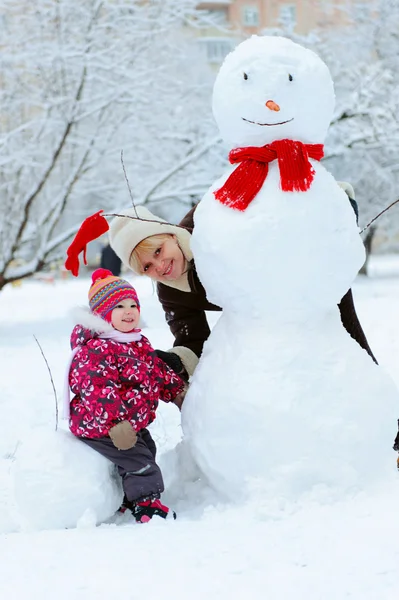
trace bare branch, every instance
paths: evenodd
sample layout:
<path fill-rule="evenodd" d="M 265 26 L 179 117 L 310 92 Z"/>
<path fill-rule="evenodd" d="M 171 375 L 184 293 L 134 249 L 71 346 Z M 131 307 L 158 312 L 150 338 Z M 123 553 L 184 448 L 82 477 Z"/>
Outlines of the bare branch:
<path fill-rule="evenodd" d="M 376 215 L 360 232 L 360 234 L 361 234 L 369 228 L 372 224 L 392 207 L 396 204 L 399 203 L 399 199 L 397 199 L 388 206 L 383 210 Z"/>
<path fill-rule="evenodd" d="M 172 223 L 164 221 L 161 221 L 153 219 L 145 219 L 138 216 L 134 217 L 135 216 L 126 215 L 118 213 L 103 213 L 103 216 L 110 217 L 114 217 L 127 218 L 144 222 L 156 223 L 159 225 L 168 226 L 172 226 L 178 228 L 184 229 L 185 230 L 189 230 L 186 227 Z"/>
<path fill-rule="evenodd" d="M 124 174 L 129 193 L 136 215 L 137 218 L 139 218 L 137 212 L 136 206 L 134 201 L 133 196 L 128 178 L 127 176 L 125 167 L 123 159 L 123 150 L 121 150 L 121 161 Z"/>

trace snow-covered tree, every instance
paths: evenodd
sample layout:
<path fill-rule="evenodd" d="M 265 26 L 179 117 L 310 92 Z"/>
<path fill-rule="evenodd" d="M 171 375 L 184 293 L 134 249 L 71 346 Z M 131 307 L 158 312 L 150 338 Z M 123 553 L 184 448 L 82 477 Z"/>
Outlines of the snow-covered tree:
<path fill-rule="evenodd" d="M 337 103 L 334 118 L 327 138 L 325 164 L 337 179 L 346 180 L 352 183 L 356 191 L 360 214 L 360 226 L 364 226 L 381 210 L 399 197 L 399 168 L 397 158 L 399 154 L 399 88 L 397 78 L 399 67 L 399 3 L 395 0 L 373 0 L 344 3 L 331 0 L 328 4 L 338 10 L 345 11 L 346 25 L 335 28 L 321 28 L 304 37 L 287 32 L 291 38 L 316 51 L 327 63 L 334 79 Z M 376 235 L 389 242 L 391 248 L 399 231 L 399 207 L 395 206 L 376 222 Z"/>
<path fill-rule="evenodd" d="M 101 208 L 108 209 L 130 203 L 120 161 L 122 151 L 136 201 L 159 201 L 172 197 L 179 200 L 196 193 L 205 180 L 204 155 L 218 143 L 209 107 L 212 76 L 203 65 L 188 25 L 196 6 L 195 0 L 85 0 L 39 0 L 34 3 L 23 0 L 1 0 L 0 5 L 1 42 L 0 65 L 0 94 L 2 110 L 0 121 L 0 204 L 3 217 L 0 224 L 0 289 L 9 282 L 40 270 L 65 249 L 65 241 L 83 217 Z"/>
<path fill-rule="evenodd" d="M 336 35 L 329 39 L 328 60 L 334 76 L 337 96 L 337 107 L 328 142 L 326 163 L 337 177 L 351 181 L 356 189 L 360 212 L 360 223 L 363 227 L 382 209 L 399 197 L 399 172 L 396 158 L 399 152 L 399 124 L 397 116 L 399 109 L 399 88 L 396 75 L 399 67 L 399 4 L 390 0 L 371 3 L 370 10 L 348 30 L 344 31 L 345 39 L 338 40 Z M 378 221 L 376 232 L 384 233 L 387 239 L 393 240 L 399 231 L 399 210 L 394 208 Z M 333 52 L 337 46 L 346 48 L 345 54 Z"/>

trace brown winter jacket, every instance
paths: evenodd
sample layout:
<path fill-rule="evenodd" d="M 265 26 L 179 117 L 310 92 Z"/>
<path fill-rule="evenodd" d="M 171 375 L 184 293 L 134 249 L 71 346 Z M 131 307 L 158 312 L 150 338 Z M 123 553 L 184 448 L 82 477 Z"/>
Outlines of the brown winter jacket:
<path fill-rule="evenodd" d="M 199 279 L 196 271 L 194 262 L 192 259 L 188 273 L 188 283 L 191 291 L 183 291 L 161 283 L 157 284 L 158 296 L 164 310 L 166 320 L 175 338 L 173 351 L 180 357 L 189 375 L 193 372 L 201 354 L 204 343 L 210 335 L 210 329 L 206 317 L 205 311 L 221 311 L 221 308 L 209 302 L 206 297 L 206 292 Z M 339 305 L 342 323 L 347 331 L 370 356 L 376 362 L 356 313 L 351 288 L 344 296 Z M 194 226 L 194 217 L 195 205 L 179 224 L 192 233 Z"/>

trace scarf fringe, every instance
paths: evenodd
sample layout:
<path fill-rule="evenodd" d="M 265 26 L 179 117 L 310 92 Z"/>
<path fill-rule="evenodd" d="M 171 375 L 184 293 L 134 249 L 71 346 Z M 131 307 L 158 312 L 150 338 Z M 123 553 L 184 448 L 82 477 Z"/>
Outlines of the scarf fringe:
<path fill-rule="evenodd" d="M 283 191 L 292 192 L 294 191 L 303 192 L 307 191 L 310 187 L 314 179 L 315 172 L 313 168 L 312 168 L 309 176 L 304 179 L 293 179 L 281 180 L 281 188 Z"/>
<path fill-rule="evenodd" d="M 277 141 L 263 147 L 249 147 L 233 149 L 229 155 L 229 159 L 232 164 L 239 163 L 237 167 L 230 175 L 222 187 L 214 192 L 215 198 L 223 204 L 229 207 L 240 211 L 244 211 L 260 191 L 268 174 L 269 163 L 277 159 L 280 172 L 280 185 L 282 190 L 288 192 L 304 192 L 309 189 L 314 179 L 315 171 L 310 162 L 309 157 L 319 160 L 324 156 L 323 144 L 306 144 L 286 139 Z"/>

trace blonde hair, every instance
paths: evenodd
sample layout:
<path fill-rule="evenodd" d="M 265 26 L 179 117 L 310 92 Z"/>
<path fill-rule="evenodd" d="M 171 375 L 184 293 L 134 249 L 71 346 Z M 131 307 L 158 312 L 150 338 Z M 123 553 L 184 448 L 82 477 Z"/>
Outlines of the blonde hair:
<path fill-rule="evenodd" d="M 168 239 L 174 234 L 158 234 L 156 235 L 152 235 L 144 239 L 134 248 L 132 252 L 129 260 L 129 264 L 132 269 L 135 273 L 140 275 L 144 275 L 140 254 L 143 252 L 148 252 L 155 251 L 159 246 L 159 244 Z"/>

